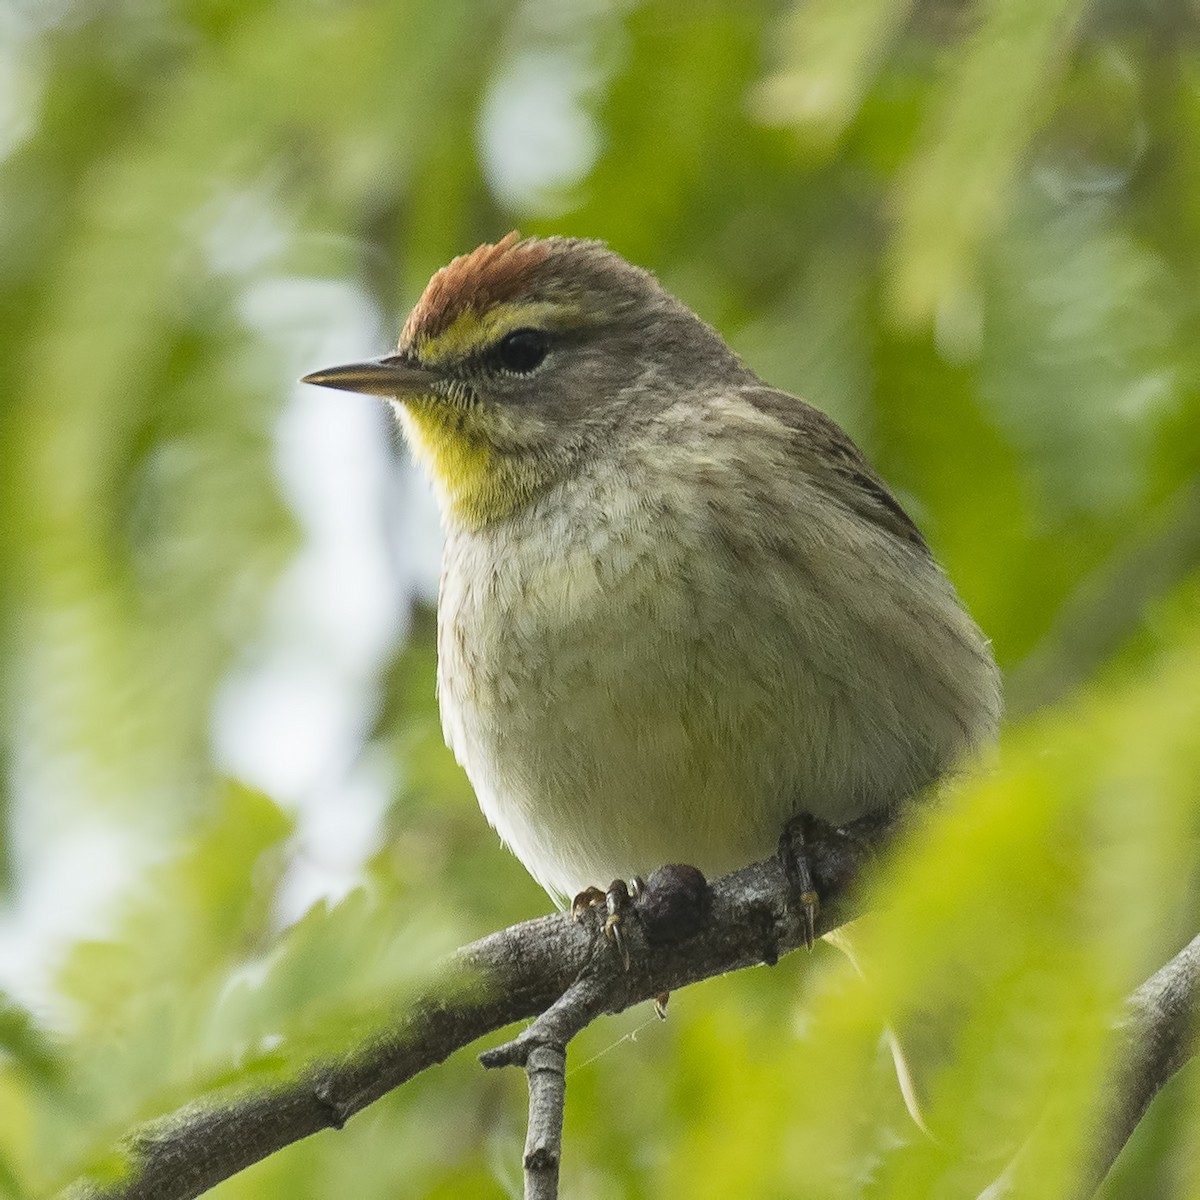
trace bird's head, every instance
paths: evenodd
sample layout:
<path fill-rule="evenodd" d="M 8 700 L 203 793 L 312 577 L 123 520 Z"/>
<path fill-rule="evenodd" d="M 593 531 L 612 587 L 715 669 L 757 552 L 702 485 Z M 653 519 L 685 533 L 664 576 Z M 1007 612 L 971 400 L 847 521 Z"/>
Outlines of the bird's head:
<path fill-rule="evenodd" d="M 464 525 L 477 526 L 508 516 L 585 461 L 628 438 L 653 412 L 745 372 L 717 334 L 662 288 L 653 275 L 630 264 L 599 242 L 558 237 L 521 239 L 515 233 L 452 261 L 434 275 L 403 327 L 396 351 L 379 359 L 313 372 L 304 382 L 381 396 L 394 403 L 415 455 L 431 473 L 445 514 Z"/>

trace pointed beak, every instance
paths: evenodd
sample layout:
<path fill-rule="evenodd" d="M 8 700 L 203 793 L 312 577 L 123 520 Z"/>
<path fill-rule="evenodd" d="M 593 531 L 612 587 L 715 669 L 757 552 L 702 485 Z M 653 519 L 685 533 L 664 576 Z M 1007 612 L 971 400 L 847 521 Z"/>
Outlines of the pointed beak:
<path fill-rule="evenodd" d="M 443 378 L 439 373 L 416 365 L 409 359 L 400 354 L 367 361 L 339 366 L 313 372 L 303 377 L 300 382 L 336 389 L 391 398 L 399 398 L 428 392 Z"/>

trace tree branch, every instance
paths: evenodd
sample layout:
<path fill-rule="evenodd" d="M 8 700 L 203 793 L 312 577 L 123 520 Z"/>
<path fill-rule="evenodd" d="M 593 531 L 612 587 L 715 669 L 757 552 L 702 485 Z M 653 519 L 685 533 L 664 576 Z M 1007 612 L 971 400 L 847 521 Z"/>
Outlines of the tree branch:
<path fill-rule="evenodd" d="M 531 920 L 488 936 L 456 952 L 384 1031 L 340 1057 L 314 1062 L 294 1078 L 213 1092 L 131 1132 L 116 1149 L 127 1167 L 121 1178 L 89 1176 L 77 1180 L 62 1193 L 63 1200 L 188 1200 L 293 1142 L 328 1128 L 335 1128 L 397 1086 L 484 1035 L 517 1021 L 541 1015 L 534 1041 L 523 1035 L 508 1045 L 526 1054 L 535 1042 L 564 1044 L 600 1012 L 615 1012 L 707 978 L 777 958 L 805 943 L 804 908 L 793 903 L 790 884 L 779 861 L 772 857 L 713 882 L 700 931 L 678 942 L 648 944 L 638 922 L 629 922 L 627 933 L 633 953 L 628 971 L 611 942 L 599 935 L 596 916 L 577 922 L 562 913 Z M 850 890 L 862 867 L 889 838 L 890 819 L 873 815 L 807 849 L 823 905 L 815 928 L 820 936 L 855 916 Z"/>
<path fill-rule="evenodd" d="M 1079 1196 L 1090 1197 L 1106 1176 L 1158 1092 L 1197 1051 L 1197 1014 L 1200 1009 L 1200 936 L 1199 935 L 1131 995 L 1126 1005 L 1126 1012 L 1120 1026 L 1117 1059 L 1120 1064 L 1090 1169 Z"/>
<path fill-rule="evenodd" d="M 391 1090 L 480 1037 L 519 1020 L 538 1019 L 510 1042 L 481 1056 L 485 1066 L 521 1063 L 530 1079 L 530 1125 L 525 1154 L 527 1196 L 554 1196 L 560 1152 L 565 1046 L 589 1021 L 716 975 L 776 959 L 806 943 L 806 915 L 780 862 L 772 857 L 713 882 L 698 930 L 677 941 L 656 938 L 652 906 L 625 927 L 632 952 L 628 970 L 612 943 L 600 936 L 598 918 L 577 922 L 562 914 L 543 917 L 494 933 L 456 952 L 386 1029 L 341 1056 L 312 1063 L 294 1078 L 213 1092 L 131 1132 L 117 1149 L 127 1167 L 123 1177 L 83 1177 L 62 1192 L 62 1200 L 188 1200 L 293 1142 L 344 1122 Z M 1200 942 L 1200 937 L 1131 996 L 1123 1029 L 1129 1073 L 1113 1105 L 1095 1161 L 1094 1183 L 1102 1178 L 1159 1088 L 1196 1051 L 1190 1021 L 1200 1001 Z M 854 883 L 893 833 L 888 819 L 872 816 L 805 847 L 822 905 L 814 927 L 819 937 L 858 915 Z"/>

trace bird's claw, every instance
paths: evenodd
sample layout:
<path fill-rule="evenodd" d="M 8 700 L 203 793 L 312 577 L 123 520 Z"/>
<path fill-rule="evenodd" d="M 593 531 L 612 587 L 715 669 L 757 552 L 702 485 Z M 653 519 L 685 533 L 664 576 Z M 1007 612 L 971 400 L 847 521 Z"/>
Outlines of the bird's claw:
<path fill-rule="evenodd" d="M 807 842 L 806 832 L 817 832 L 812 827 L 821 824 L 806 814 L 801 814 L 788 822 L 780 839 L 779 848 L 779 857 L 785 873 L 792 887 L 792 892 L 799 907 L 805 945 L 808 950 L 812 951 L 816 936 L 816 923 L 820 908 L 820 901 L 812 871 L 805 849 Z"/>
<path fill-rule="evenodd" d="M 804 926 L 804 938 L 806 949 L 812 951 L 815 941 L 816 919 L 819 912 L 819 898 L 816 890 L 810 889 L 801 893 L 799 898 Z"/>
<path fill-rule="evenodd" d="M 621 917 L 615 913 L 607 917 L 604 926 L 604 934 L 615 946 L 621 958 L 624 969 L 628 972 L 631 962 L 629 948 L 625 937 L 621 929 Z"/>
<path fill-rule="evenodd" d="M 625 970 L 629 970 L 631 961 L 628 942 L 622 930 L 622 924 L 644 886 L 640 878 L 635 877 L 627 884 L 621 879 L 612 881 L 604 897 L 607 913 L 604 925 L 604 935 L 612 941 L 620 956 Z"/>
<path fill-rule="evenodd" d="M 570 910 L 571 918 L 577 922 L 581 920 L 587 911 L 605 902 L 605 893 L 597 887 L 591 886 L 578 893 L 573 899 Z"/>

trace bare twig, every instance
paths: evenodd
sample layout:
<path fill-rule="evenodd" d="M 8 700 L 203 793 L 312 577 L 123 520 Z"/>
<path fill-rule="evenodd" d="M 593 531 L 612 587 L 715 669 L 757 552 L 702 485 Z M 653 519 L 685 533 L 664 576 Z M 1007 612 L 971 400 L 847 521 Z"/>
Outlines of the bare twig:
<path fill-rule="evenodd" d="M 1090 1196 L 1104 1179 L 1157 1093 L 1197 1051 L 1197 1011 L 1200 1007 L 1200 935 L 1195 938 L 1178 954 L 1133 993 L 1126 1005 L 1126 1014 L 1120 1028 L 1122 1052 L 1117 1053 L 1122 1069 L 1109 1095 L 1109 1104 L 1089 1175 L 1080 1196 Z"/>
<path fill-rule="evenodd" d="M 1126 999 L 1124 1016 L 1117 1026 L 1113 1055 L 1114 1067 L 1095 1126 L 1088 1159 L 1073 1195 L 1074 1200 L 1088 1200 L 1095 1195 L 1156 1094 L 1197 1051 L 1196 1023 L 1200 1001 L 1200 935 Z M 1044 1118 L 998 1178 L 979 1195 L 979 1200 L 1007 1200 L 1020 1194 L 1022 1167 L 1035 1143 L 1059 1137 L 1054 1125 Z"/>
<path fill-rule="evenodd" d="M 556 1200 L 558 1193 L 558 1181 L 565 1099 L 566 1046 L 557 1044 L 543 1044 L 532 1047 L 525 1063 L 529 1084 L 530 1099 L 528 1128 L 523 1161 L 526 1200 Z"/>

